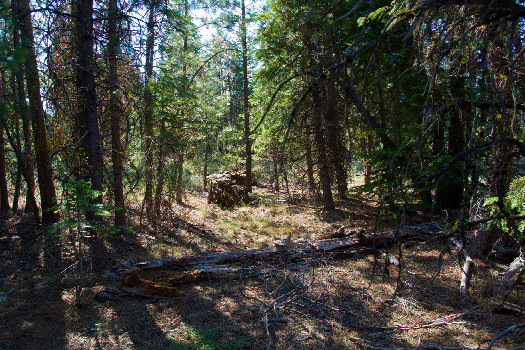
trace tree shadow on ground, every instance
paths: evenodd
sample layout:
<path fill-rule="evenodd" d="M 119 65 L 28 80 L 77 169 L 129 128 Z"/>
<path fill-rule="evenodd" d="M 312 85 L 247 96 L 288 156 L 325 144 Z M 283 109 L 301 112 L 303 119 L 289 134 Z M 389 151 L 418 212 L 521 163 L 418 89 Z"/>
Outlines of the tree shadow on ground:
<path fill-rule="evenodd" d="M 236 331 L 230 319 L 215 309 L 215 302 L 208 292 L 195 289 L 191 286 L 180 286 L 180 296 L 172 298 L 139 298 L 123 299 L 116 302 L 111 302 L 106 306 L 114 312 L 116 317 L 113 322 L 121 331 L 129 336 L 131 349 L 166 349 L 171 343 L 171 339 L 177 336 L 182 336 L 181 329 L 199 329 L 203 327 L 216 327 L 227 330 L 234 330 L 237 336 L 247 337 L 249 335 Z M 152 252 L 148 252 L 137 239 L 137 234 L 131 234 L 126 237 L 127 244 L 134 247 L 136 256 L 149 257 Z M 177 237 L 177 242 L 186 246 L 192 247 L 197 254 L 201 252 L 198 246 L 190 244 L 181 237 Z M 183 223 L 182 227 L 191 229 L 193 233 L 204 235 L 201 229 L 189 223 Z M 219 245 L 221 240 L 214 239 Z"/>
<path fill-rule="evenodd" d="M 8 349 L 27 349 L 34 348 L 35 344 L 39 344 L 38 349 L 65 349 L 67 345 L 65 340 L 66 324 L 64 317 L 66 310 L 60 289 L 52 288 L 51 284 L 60 278 L 59 273 L 61 265 L 44 265 L 42 255 L 46 253 L 38 249 L 39 236 L 37 234 L 39 227 L 36 223 L 32 214 L 27 214 L 20 210 L 16 212 L 1 212 L 2 219 L 0 223 L 0 277 L 2 281 L 0 288 L 6 298 L 5 302 L 0 303 L 0 319 L 4 320 L 0 325 L 0 345 Z"/>

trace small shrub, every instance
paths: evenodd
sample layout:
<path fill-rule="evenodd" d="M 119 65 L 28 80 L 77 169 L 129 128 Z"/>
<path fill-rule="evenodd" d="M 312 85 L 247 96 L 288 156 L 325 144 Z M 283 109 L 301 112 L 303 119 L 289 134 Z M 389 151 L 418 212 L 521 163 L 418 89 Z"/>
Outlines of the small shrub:
<path fill-rule="evenodd" d="M 525 176 L 518 176 L 513 179 L 510 188 L 503 200 L 503 205 L 506 212 L 510 215 L 525 215 Z M 497 203 L 499 199 L 496 197 L 491 197 L 486 199 L 484 205 L 488 207 L 491 214 L 495 216 L 502 214 L 500 209 Z M 512 232 L 511 226 L 508 218 L 504 217 L 495 221 L 495 224 L 501 229 L 506 232 Z M 525 238 L 525 220 L 515 222 L 520 233 L 517 238 L 522 242 Z"/>
<path fill-rule="evenodd" d="M 201 330 L 187 330 L 183 340 L 172 340 L 170 345 L 166 350 L 238 350 L 247 349 L 250 347 L 250 343 L 248 339 L 244 337 L 236 339 L 232 339 L 228 337 L 228 339 L 224 339 L 227 334 L 218 328 L 206 328 Z"/>

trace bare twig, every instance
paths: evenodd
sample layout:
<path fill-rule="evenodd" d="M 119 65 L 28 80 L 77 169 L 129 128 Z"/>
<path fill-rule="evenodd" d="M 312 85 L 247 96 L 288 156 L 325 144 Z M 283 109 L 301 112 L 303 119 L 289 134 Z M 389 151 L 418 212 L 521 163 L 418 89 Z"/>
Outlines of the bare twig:
<path fill-rule="evenodd" d="M 445 326 L 454 323 L 456 323 L 451 321 L 470 314 L 477 308 L 474 308 L 466 312 L 458 313 L 446 316 L 435 320 L 431 322 L 417 325 L 409 326 L 404 326 L 400 325 L 394 326 L 386 326 L 368 325 L 364 325 L 367 327 L 386 331 L 397 330 L 411 330 L 429 328 L 441 326 Z"/>
<path fill-rule="evenodd" d="M 504 331 L 497 335 L 490 343 L 486 350 L 490 350 L 497 341 L 502 338 L 508 334 L 513 332 L 519 329 L 524 328 L 525 328 L 525 322 L 524 324 L 520 324 L 512 326 L 508 328 Z"/>

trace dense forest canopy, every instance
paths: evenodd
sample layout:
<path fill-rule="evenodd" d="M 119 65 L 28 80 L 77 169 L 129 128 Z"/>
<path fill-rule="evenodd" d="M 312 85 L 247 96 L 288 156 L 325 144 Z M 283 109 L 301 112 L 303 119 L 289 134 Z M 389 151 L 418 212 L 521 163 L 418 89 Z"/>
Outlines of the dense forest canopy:
<path fill-rule="evenodd" d="M 252 184 L 271 185 L 276 192 L 284 187 L 290 197 L 299 196 L 333 212 L 337 201 L 368 192 L 380 199 L 382 215 L 394 216 L 402 228 L 405 214 L 420 210 L 428 214 L 429 220 L 446 212 L 449 235 L 455 235 L 477 255 L 485 256 L 504 235 L 518 244 L 524 240 L 525 188 L 524 166 L 525 2 L 508 0 L 444 1 L 379 0 L 303 1 L 296 0 L 240 1 L 94 0 L 57 1 L 1 0 L 0 5 L 0 208 L 17 210 L 22 203 L 42 224 L 60 237 L 65 228 L 89 227 L 94 269 L 104 267 L 104 232 L 125 230 L 127 209 L 133 207 L 152 225 L 168 206 L 184 203 L 184 190 L 193 187 L 207 188 L 207 174 L 238 167 L 246 169 L 242 198 L 249 204 Z M 364 185 L 349 187 L 355 176 L 364 174 Z M 47 236 L 46 243 L 53 245 L 55 237 Z"/>

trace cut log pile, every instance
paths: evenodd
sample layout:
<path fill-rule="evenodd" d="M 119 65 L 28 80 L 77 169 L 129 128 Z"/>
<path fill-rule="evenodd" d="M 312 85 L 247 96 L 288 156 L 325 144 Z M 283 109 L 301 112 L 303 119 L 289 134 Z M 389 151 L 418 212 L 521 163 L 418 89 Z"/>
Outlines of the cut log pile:
<path fill-rule="evenodd" d="M 207 176 L 207 180 L 209 184 L 208 199 L 208 203 L 213 203 L 222 206 L 233 206 L 242 203 L 245 190 L 246 173 L 244 168 L 238 168 L 226 171 L 225 171 Z M 256 184 L 255 176 L 252 175 L 252 185 Z"/>
<path fill-rule="evenodd" d="M 137 264 L 135 268 L 131 270 L 123 284 L 125 291 L 139 295 L 173 296 L 179 293 L 177 286 L 187 283 L 212 280 L 246 278 L 263 275 L 274 271 L 280 264 L 295 262 L 318 262 L 322 259 L 338 259 L 350 257 L 360 253 L 371 253 L 382 247 L 392 244 L 400 239 L 406 240 L 422 241 L 434 236 L 440 232 L 434 225 L 429 224 L 406 227 L 402 231 L 394 230 L 378 234 L 361 231 L 357 234 L 352 234 L 356 231 L 348 230 L 350 236 L 314 241 L 308 239 L 288 240 L 279 241 L 272 247 L 260 249 L 226 252 L 202 256 L 188 256 L 177 258 L 158 259 Z"/>

